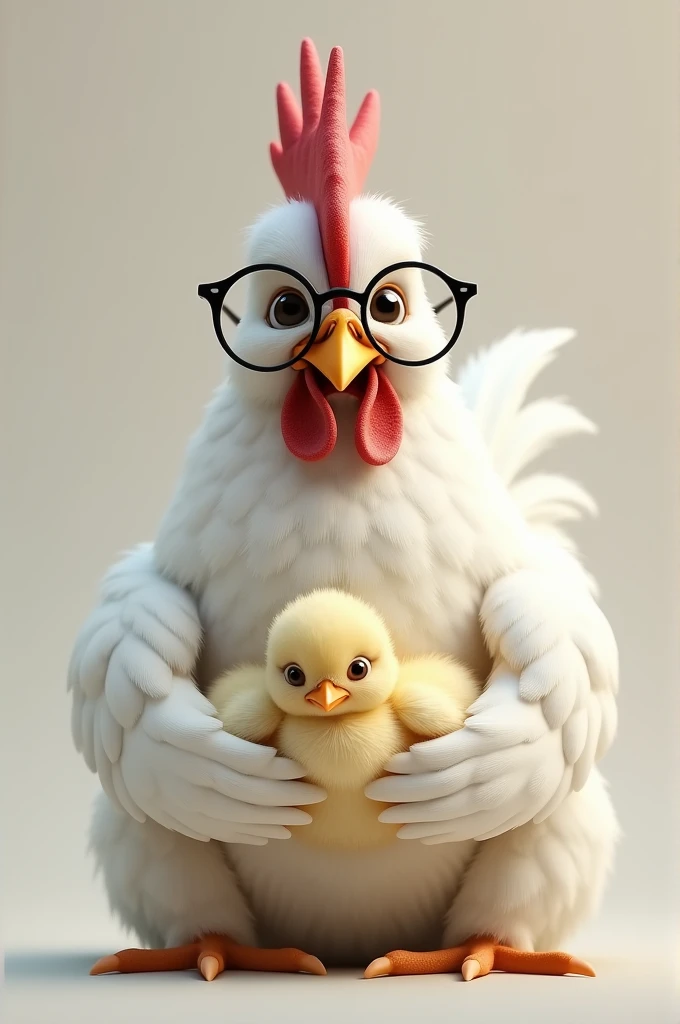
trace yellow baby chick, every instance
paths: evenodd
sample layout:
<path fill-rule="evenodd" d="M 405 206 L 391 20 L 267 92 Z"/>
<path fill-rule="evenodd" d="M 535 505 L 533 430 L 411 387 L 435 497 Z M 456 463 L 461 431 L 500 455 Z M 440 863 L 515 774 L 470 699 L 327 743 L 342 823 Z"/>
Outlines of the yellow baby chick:
<path fill-rule="evenodd" d="M 267 742 L 306 768 L 308 779 L 327 789 L 327 800 L 307 808 L 313 821 L 295 832 L 295 837 L 309 844 L 358 849 L 378 846 L 391 841 L 399 827 L 377 821 L 382 806 L 364 796 L 365 785 L 384 774 L 384 766 L 393 754 L 407 749 L 411 743 L 447 734 L 464 725 L 467 709 L 480 693 L 481 686 L 461 664 L 445 656 L 426 656 L 398 662 L 389 632 L 377 611 L 362 601 L 339 590 L 318 590 L 294 600 L 276 617 L 269 631 L 265 666 L 249 665 L 234 669 L 217 680 L 207 693 L 227 731 L 250 741 Z"/>

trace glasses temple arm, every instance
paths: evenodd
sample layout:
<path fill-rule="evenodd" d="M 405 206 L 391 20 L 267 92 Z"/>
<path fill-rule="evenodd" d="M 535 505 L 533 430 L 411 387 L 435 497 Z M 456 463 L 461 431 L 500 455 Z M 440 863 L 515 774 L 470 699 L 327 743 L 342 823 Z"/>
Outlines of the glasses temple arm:
<path fill-rule="evenodd" d="M 450 296 L 442 302 L 437 305 L 433 307 L 435 315 L 437 315 L 444 309 L 448 306 L 455 301 L 454 296 Z"/>
<path fill-rule="evenodd" d="M 228 317 L 234 325 L 238 326 L 240 322 L 240 318 L 229 309 L 226 304 L 222 304 L 222 310 Z"/>

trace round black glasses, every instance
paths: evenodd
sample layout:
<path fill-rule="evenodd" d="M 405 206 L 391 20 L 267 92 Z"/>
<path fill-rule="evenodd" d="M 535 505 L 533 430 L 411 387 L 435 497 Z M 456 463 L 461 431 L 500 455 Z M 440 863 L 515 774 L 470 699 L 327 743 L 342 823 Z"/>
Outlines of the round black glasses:
<path fill-rule="evenodd" d="M 324 305 L 335 299 L 349 299 L 359 304 L 361 322 L 367 339 L 376 351 L 387 360 L 406 366 L 423 366 L 442 358 L 452 349 L 462 330 L 467 302 L 477 293 L 477 285 L 455 279 L 434 266 L 418 261 L 402 261 L 386 267 L 373 277 L 362 293 L 343 288 L 333 288 L 319 294 L 305 277 L 293 269 L 273 263 L 254 264 L 221 281 L 198 285 L 198 295 L 208 301 L 211 307 L 214 328 L 220 345 L 233 360 L 251 370 L 269 372 L 283 370 L 303 359 L 317 340 Z M 422 358 L 405 358 L 394 355 L 376 335 L 376 331 L 397 327 L 408 320 L 409 313 L 406 295 L 398 284 L 389 280 L 390 275 L 409 269 L 420 270 L 427 301 L 439 321 L 442 342 L 435 353 Z M 267 308 L 266 322 L 272 329 L 265 339 L 244 322 L 236 311 L 244 308 L 250 296 Z M 285 331 L 290 357 L 281 362 L 281 331 Z"/>

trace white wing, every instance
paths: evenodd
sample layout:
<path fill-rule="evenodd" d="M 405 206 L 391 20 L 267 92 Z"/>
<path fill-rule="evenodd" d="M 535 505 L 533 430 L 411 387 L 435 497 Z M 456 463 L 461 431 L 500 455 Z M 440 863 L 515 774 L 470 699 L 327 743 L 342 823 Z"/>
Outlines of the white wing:
<path fill-rule="evenodd" d="M 547 817 L 571 791 L 580 789 L 613 740 L 617 723 L 618 654 L 612 630 L 583 581 L 575 572 L 523 569 L 497 581 L 487 590 L 481 611 L 482 624 L 497 666 L 482 696 L 470 708 L 471 714 L 462 729 L 445 737 L 412 746 L 409 752 L 397 755 L 385 767 L 395 775 L 373 782 L 365 792 L 375 800 L 397 804 L 380 814 L 381 821 L 402 823 L 398 837 L 431 843 L 490 838 L 533 819 L 538 822 Z"/>
<path fill-rule="evenodd" d="M 617 726 L 618 653 L 611 627 L 593 597 L 595 586 L 572 553 L 573 546 L 557 524 L 595 510 L 594 502 L 579 485 L 560 476 L 537 474 L 517 479 L 522 470 L 558 438 L 595 430 L 592 424 L 562 400 L 539 400 L 523 405 L 529 386 L 573 332 L 559 331 L 517 332 L 467 363 L 459 378 L 461 390 L 491 453 L 494 465 L 531 526 L 535 541 L 532 564 L 493 583 L 486 592 L 480 614 L 484 634 L 495 663 L 495 671 L 462 730 L 436 740 L 414 745 L 408 753 L 397 755 L 386 767 L 396 775 L 373 782 L 366 792 L 372 799 L 398 804 L 381 813 L 381 820 L 404 824 L 398 836 L 430 843 L 489 838 L 528 821 L 545 819 L 571 791 L 582 788 L 594 764 L 610 748 Z"/>
<path fill-rule="evenodd" d="M 69 666 L 68 687 L 72 694 L 72 730 L 74 742 L 92 772 L 96 772 L 110 799 L 141 823 L 147 815 L 169 828 L 194 838 L 263 845 L 270 838 L 287 838 L 290 834 L 285 825 L 307 823 L 311 816 L 291 805 L 311 803 L 323 798 L 323 791 L 296 780 L 304 771 L 269 748 L 249 743 L 225 733 L 211 703 L 201 694 L 191 680 L 201 640 L 201 628 L 195 604 L 188 592 L 164 579 L 154 566 L 152 545 L 144 545 L 127 556 L 110 571 L 103 584 L 101 603 L 84 625 L 77 640 Z"/>

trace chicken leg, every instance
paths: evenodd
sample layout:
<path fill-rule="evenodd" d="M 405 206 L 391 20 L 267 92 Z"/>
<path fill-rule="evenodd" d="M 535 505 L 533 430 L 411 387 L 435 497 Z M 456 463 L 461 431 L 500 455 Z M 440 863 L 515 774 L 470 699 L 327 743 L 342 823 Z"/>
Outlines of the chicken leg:
<path fill-rule="evenodd" d="M 208 982 L 227 969 L 278 972 L 301 972 L 318 975 L 326 975 L 325 968 L 319 959 L 295 948 L 266 949 L 238 944 L 225 935 L 209 934 L 194 942 L 166 949 L 126 949 L 98 960 L 90 970 L 91 976 L 113 972 L 132 973 L 197 969 Z"/>
<path fill-rule="evenodd" d="M 412 952 L 404 950 L 396 950 L 372 961 L 366 969 L 363 977 L 370 978 L 392 975 L 412 975 L 444 973 L 461 971 L 464 980 L 469 981 L 487 974 L 493 970 L 511 973 L 557 975 L 575 974 L 594 977 L 596 973 L 589 964 L 562 952 L 529 952 L 498 944 L 492 936 L 474 936 L 460 946 L 428 952 Z"/>

